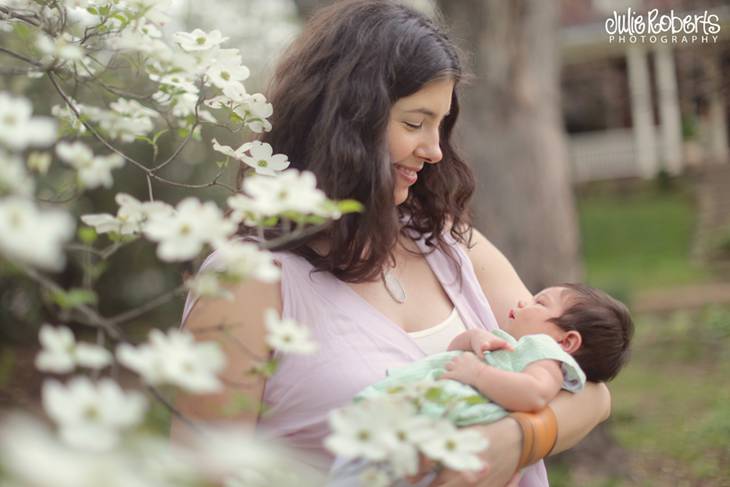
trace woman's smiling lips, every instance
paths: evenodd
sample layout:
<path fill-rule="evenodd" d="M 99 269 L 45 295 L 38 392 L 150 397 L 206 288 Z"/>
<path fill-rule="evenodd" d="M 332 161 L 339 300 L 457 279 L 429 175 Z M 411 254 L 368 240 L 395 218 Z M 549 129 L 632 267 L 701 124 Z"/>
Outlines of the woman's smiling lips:
<path fill-rule="evenodd" d="M 397 173 L 410 185 L 414 184 L 417 180 L 417 172 L 421 170 L 422 166 L 416 169 L 407 167 L 400 164 L 394 164 Z"/>

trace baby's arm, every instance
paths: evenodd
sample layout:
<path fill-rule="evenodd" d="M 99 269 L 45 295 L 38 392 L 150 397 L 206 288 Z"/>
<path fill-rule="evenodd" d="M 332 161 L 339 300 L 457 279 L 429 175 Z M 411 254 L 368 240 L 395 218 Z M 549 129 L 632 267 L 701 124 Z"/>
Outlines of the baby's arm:
<path fill-rule="evenodd" d="M 561 389 L 563 381 L 563 375 L 558 362 L 554 360 L 542 360 L 531 363 L 521 372 L 515 372 L 505 371 L 491 366 L 485 363 L 472 353 L 462 353 L 446 365 L 446 372 L 439 378 L 456 380 L 472 386 L 489 399 L 508 410 L 529 412 L 543 409 L 557 394 Z"/>
<path fill-rule="evenodd" d="M 506 341 L 483 329 L 470 329 L 456 336 L 451 342 L 448 347 L 448 351 L 462 350 L 463 351 L 473 351 L 476 355 L 483 356 L 484 352 L 502 349 L 513 351 L 513 347 Z"/>

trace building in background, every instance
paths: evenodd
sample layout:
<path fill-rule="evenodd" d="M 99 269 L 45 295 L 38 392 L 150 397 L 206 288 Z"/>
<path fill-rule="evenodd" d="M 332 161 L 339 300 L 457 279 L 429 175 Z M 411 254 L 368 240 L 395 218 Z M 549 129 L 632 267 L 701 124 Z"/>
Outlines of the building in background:
<path fill-rule="evenodd" d="M 661 0 L 563 0 L 561 12 L 562 92 L 563 111 L 568 135 L 574 182 L 630 177 L 650 178 L 663 171 L 673 175 L 682 173 L 689 168 L 709 164 L 727 164 L 729 159 L 730 81 L 730 6 L 728 2 Z M 647 12 L 657 8 L 659 14 L 681 16 L 708 13 L 716 16 L 721 29 L 715 36 L 703 39 L 702 32 L 673 41 L 671 32 L 662 43 L 662 36 L 631 39 L 628 34 L 622 43 L 617 35 L 611 39 L 606 29 L 606 20 L 615 14 L 626 14 L 629 10 L 646 18 Z"/>

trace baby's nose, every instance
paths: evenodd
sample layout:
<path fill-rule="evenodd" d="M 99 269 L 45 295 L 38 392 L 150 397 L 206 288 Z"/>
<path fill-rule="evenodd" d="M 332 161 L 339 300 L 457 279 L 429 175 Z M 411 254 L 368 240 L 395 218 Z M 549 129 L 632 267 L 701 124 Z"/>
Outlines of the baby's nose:
<path fill-rule="evenodd" d="M 518 308 L 524 308 L 525 306 L 526 305 L 524 301 L 520 300 L 519 300 L 517 304 Z"/>

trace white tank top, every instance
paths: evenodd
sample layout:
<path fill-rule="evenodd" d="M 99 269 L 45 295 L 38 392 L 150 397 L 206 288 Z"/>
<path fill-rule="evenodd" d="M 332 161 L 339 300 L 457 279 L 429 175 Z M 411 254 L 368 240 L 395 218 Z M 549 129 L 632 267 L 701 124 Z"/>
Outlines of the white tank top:
<path fill-rule="evenodd" d="M 454 308 L 449 316 L 441 323 L 426 329 L 407 333 L 422 351 L 428 355 L 446 351 L 449 344 L 457 335 L 465 331 L 466 327 L 463 322 L 456 308 Z"/>

